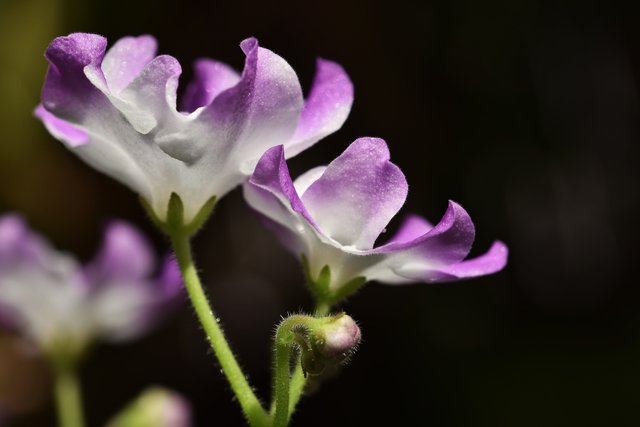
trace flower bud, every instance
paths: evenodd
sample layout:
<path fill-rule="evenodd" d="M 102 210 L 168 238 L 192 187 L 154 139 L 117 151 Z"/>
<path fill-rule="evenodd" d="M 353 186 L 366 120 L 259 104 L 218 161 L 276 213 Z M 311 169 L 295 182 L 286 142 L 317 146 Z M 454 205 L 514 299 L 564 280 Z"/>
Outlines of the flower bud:
<path fill-rule="evenodd" d="M 308 348 L 303 350 L 301 361 L 305 372 L 310 375 L 320 375 L 329 366 L 334 366 L 346 362 L 355 351 L 361 339 L 361 334 L 360 329 L 355 321 L 348 315 L 343 313 L 336 316 L 320 319 L 319 324 L 310 331 L 309 337 Z"/>
<path fill-rule="evenodd" d="M 189 404 L 183 397 L 176 393 L 159 387 L 154 387 L 145 391 L 135 400 L 112 420 L 106 427 L 188 427 L 192 425 L 191 418 L 191 414 Z"/>
<path fill-rule="evenodd" d="M 316 334 L 314 343 L 318 352 L 327 359 L 343 359 L 350 354 L 354 352 L 361 339 L 361 332 L 356 322 L 348 315 L 343 313 L 331 319 L 332 321 L 319 330 Z"/>

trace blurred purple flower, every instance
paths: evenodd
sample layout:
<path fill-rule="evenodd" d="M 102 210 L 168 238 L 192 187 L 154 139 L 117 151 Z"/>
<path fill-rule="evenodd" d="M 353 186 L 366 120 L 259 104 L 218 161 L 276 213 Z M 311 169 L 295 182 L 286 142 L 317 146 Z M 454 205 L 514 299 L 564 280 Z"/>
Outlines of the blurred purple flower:
<path fill-rule="evenodd" d="M 160 220 L 164 221 L 171 192 L 178 193 L 185 207 L 185 222 L 189 222 L 212 196 L 220 198 L 243 181 L 253 170 L 256 162 L 266 149 L 284 143 L 287 158 L 294 156 L 341 127 L 350 110 L 353 99 L 353 88 L 348 76 L 338 64 L 318 59 L 316 76 L 308 98 L 304 101 L 299 81 L 294 71 L 284 59 L 269 50 L 259 47 L 256 38 L 245 39 L 240 45 L 246 56 L 244 69 L 241 75 L 225 64 L 207 58 L 195 62 L 195 78 L 187 87 L 178 110 L 176 92 L 182 68 L 176 59 L 167 55 L 155 56 L 157 42 L 150 36 L 120 38 L 105 54 L 107 42 L 104 37 L 92 34 L 76 33 L 53 40 L 45 54 L 50 65 L 42 94 L 42 103 L 35 112 L 51 133 L 91 166 L 127 185 L 146 200 Z"/>
<path fill-rule="evenodd" d="M 102 246 L 93 260 L 83 267 L 71 255 L 55 250 L 41 237 L 30 230 L 19 215 L 10 214 L 0 217 L 0 315 L 4 320 L 4 326 L 10 326 L 19 331 L 45 352 L 63 351 L 76 355 L 82 352 L 93 340 L 118 341 L 132 339 L 145 332 L 164 316 L 167 308 L 179 300 L 182 284 L 178 268 L 173 260 L 165 259 L 158 278 L 151 277 L 155 261 L 150 245 L 136 229 L 122 221 L 114 221 L 107 227 Z"/>
<path fill-rule="evenodd" d="M 504 244 L 497 240 L 486 254 L 464 261 L 471 248 L 475 235 L 474 225 L 466 211 L 455 202 L 450 202 L 443 219 L 435 227 L 416 215 L 407 216 L 399 230 L 386 244 L 373 248 L 380 235 L 405 202 L 408 188 L 404 175 L 391 161 L 387 145 L 382 139 L 360 138 L 351 144 L 343 153 L 327 166 L 311 169 L 292 183 L 281 146 L 270 148 L 260 160 L 254 173 L 244 187 L 245 198 L 251 206 L 266 217 L 285 245 L 295 253 L 303 255 L 308 263 L 309 274 L 315 280 L 326 265 L 330 268 L 329 291 L 335 293 L 341 287 L 358 277 L 390 284 L 401 284 L 413 282 L 443 282 L 484 275 L 499 271 L 505 266 L 508 252 Z"/>

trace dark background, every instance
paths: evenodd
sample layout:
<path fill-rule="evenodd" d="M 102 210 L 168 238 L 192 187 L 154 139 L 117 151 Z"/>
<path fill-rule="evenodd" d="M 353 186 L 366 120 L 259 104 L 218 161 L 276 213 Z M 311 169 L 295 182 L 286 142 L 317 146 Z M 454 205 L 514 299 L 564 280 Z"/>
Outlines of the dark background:
<path fill-rule="evenodd" d="M 18 211 L 61 248 L 88 259 L 99 242 L 103 225 L 112 217 L 124 218 L 142 227 L 164 253 L 169 246 L 146 219 L 134 193 L 88 167 L 46 133 L 30 113 L 37 102 L 46 67 L 42 54 L 53 37 L 75 31 L 100 32 L 112 42 L 124 35 L 150 33 L 158 38 L 161 52 L 176 56 L 185 68 L 182 85 L 191 78 L 190 63 L 200 55 L 221 59 L 240 69 L 244 60 L 237 43 L 251 35 L 292 63 L 306 89 L 311 81 L 316 55 L 339 61 L 351 76 L 356 89 L 354 108 L 343 129 L 289 162 L 294 174 L 331 160 L 358 136 L 380 136 L 389 143 L 393 159 L 406 173 L 411 188 L 405 211 L 415 211 L 437 221 L 451 198 L 464 205 L 479 230 L 473 253 L 480 254 L 498 237 L 511 248 L 509 267 L 499 274 L 462 283 L 392 287 L 371 283 L 344 307 L 361 325 L 365 341 L 350 365 L 317 394 L 302 401 L 294 426 L 640 426 L 640 284 L 636 283 L 639 214 L 638 78 L 640 74 L 640 9 L 621 3 L 450 0 L 418 2 L 327 1 L 166 3 L 151 1 L 0 0 L 0 212 Z M 268 398 L 271 330 L 282 314 L 311 309 L 297 262 L 264 230 L 236 190 L 220 203 L 213 219 L 195 241 L 197 257 L 213 302 L 244 367 L 262 396 Z M 82 369 L 89 426 L 98 426 L 146 386 L 157 383 L 179 391 L 192 400 L 197 426 L 241 426 L 239 411 L 187 304 L 160 329 L 133 344 L 97 347 Z M 46 371 L 38 359 L 23 359 L 13 335 L 0 336 L 0 398 L 6 410 L 18 414 L 9 425 L 36 427 L 54 425 Z"/>

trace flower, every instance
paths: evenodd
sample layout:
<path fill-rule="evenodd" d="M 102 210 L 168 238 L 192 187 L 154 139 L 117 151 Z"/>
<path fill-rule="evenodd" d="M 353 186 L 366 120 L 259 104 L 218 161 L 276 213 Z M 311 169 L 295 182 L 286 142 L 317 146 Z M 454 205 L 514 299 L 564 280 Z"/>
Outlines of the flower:
<path fill-rule="evenodd" d="M 353 98 L 352 84 L 340 65 L 330 61 L 318 60 L 316 77 L 305 102 L 296 73 L 284 59 L 263 47 L 253 38 L 246 39 L 240 45 L 246 56 L 244 69 L 241 75 L 225 64 L 207 58 L 195 62 L 195 79 L 187 86 L 178 110 L 176 93 L 181 67 L 176 59 L 167 55 L 155 56 L 157 42 L 149 35 L 121 38 L 105 53 L 107 40 L 96 34 L 75 33 L 54 39 L 45 54 L 50 65 L 42 93 L 42 103 L 35 111 L 50 133 L 91 166 L 123 183 L 142 196 L 159 220 L 165 220 L 171 194 L 176 192 L 184 205 L 184 223 L 189 223 L 212 198 L 219 199 L 242 182 L 252 172 L 256 162 L 266 149 L 284 143 L 287 157 L 292 157 L 341 127 L 349 112 Z"/>
<path fill-rule="evenodd" d="M 151 277 L 155 262 L 150 246 L 139 232 L 126 222 L 114 221 L 107 227 L 102 246 L 92 261 L 83 267 L 71 255 L 56 251 L 41 237 L 30 230 L 19 215 L 11 214 L 0 217 L 0 317 L 39 347 L 45 354 L 76 358 L 96 339 L 115 342 L 132 339 L 144 333 L 158 321 L 181 294 L 182 283 L 176 263 L 168 259 L 164 263 L 158 278 Z"/>
<path fill-rule="evenodd" d="M 471 248 L 476 230 L 467 212 L 455 202 L 450 202 L 443 219 L 435 227 L 419 216 L 411 215 L 406 218 L 395 235 L 384 245 L 373 247 L 389 222 L 404 204 L 408 189 L 406 180 L 400 169 L 390 161 L 390 156 L 386 143 L 380 138 L 360 138 L 353 142 L 343 153 L 327 166 L 310 169 L 293 183 L 285 161 L 283 146 L 270 148 L 259 161 L 253 174 L 244 186 L 244 194 L 248 203 L 265 217 L 286 246 L 305 260 L 310 278 L 320 296 L 336 302 L 359 287 L 366 280 L 375 280 L 390 284 L 401 284 L 413 282 L 442 282 L 489 274 L 500 270 L 506 265 L 507 249 L 503 243 L 496 241 L 486 254 L 464 261 Z"/>

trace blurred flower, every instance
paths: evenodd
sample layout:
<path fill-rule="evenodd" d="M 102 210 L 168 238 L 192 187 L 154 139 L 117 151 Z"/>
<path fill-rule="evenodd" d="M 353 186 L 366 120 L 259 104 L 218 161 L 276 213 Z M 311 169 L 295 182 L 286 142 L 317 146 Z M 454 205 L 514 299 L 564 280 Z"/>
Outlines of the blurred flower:
<path fill-rule="evenodd" d="M 304 102 L 299 81 L 294 71 L 285 60 L 269 50 L 259 47 L 255 38 L 245 39 L 240 45 L 247 58 L 241 75 L 223 63 L 202 58 L 195 63 L 195 80 L 188 85 L 178 111 L 176 93 L 181 67 L 177 60 L 167 55 L 155 56 L 156 42 L 152 36 L 128 37 L 119 40 L 105 53 L 107 41 L 104 37 L 92 34 L 75 33 L 53 40 L 45 55 L 50 64 L 42 95 L 42 103 L 35 111 L 52 135 L 63 142 L 88 164 L 120 181 L 142 196 L 161 221 L 165 219 L 171 194 L 176 193 L 182 199 L 186 224 L 192 220 L 208 201 L 215 197 L 219 199 L 245 179 L 253 170 L 256 162 L 266 149 L 284 143 L 287 158 L 292 157 L 341 127 L 349 112 L 353 98 L 352 84 L 342 68 L 336 63 L 318 59 L 316 77 L 308 97 Z"/>
<path fill-rule="evenodd" d="M 365 280 L 375 280 L 390 284 L 400 284 L 419 281 L 430 282 L 448 281 L 489 274 L 500 270 L 506 265 L 507 249 L 503 243 L 495 242 L 487 253 L 474 259 L 464 260 L 471 248 L 475 235 L 474 226 L 466 211 L 458 204 L 451 201 L 442 220 L 435 227 L 416 215 L 407 217 L 396 234 L 386 244 L 373 248 L 374 244 L 389 222 L 404 204 L 408 189 L 405 177 L 398 167 L 389 161 L 390 157 L 386 142 L 375 138 L 359 138 L 328 166 L 311 169 L 292 183 L 281 146 L 270 148 L 260 160 L 254 173 L 244 187 L 245 197 L 250 205 L 266 217 L 270 225 L 288 248 L 305 259 L 311 282 L 333 297 L 348 291 L 348 287 L 358 288 Z"/>
<path fill-rule="evenodd" d="M 180 294 L 182 288 L 179 272 L 174 262 L 167 259 L 158 278 L 151 277 L 155 262 L 150 246 L 139 232 L 125 222 L 113 222 L 107 228 L 102 246 L 93 260 L 83 267 L 71 255 L 56 251 L 41 237 L 29 230 L 22 218 L 16 215 L 0 216 L 0 316 L 4 319 L 3 324 L 17 330 L 36 344 L 48 356 L 77 358 L 93 340 L 119 341 L 135 338 L 146 331 L 158 321 Z"/>
<path fill-rule="evenodd" d="M 159 387 L 153 387 L 146 390 L 134 401 L 112 420 L 106 427 L 188 427 L 192 425 L 190 404 L 180 395 L 172 391 Z"/>

